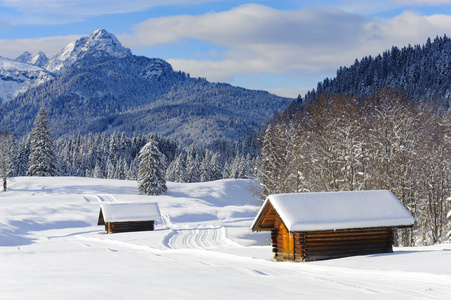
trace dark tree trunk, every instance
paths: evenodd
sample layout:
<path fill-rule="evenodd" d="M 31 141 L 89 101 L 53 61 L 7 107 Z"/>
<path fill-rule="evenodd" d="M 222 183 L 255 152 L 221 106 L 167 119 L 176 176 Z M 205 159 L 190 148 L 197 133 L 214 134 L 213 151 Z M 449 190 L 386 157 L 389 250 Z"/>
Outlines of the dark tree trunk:
<path fill-rule="evenodd" d="M 6 192 L 7 190 L 7 179 L 5 176 L 3 179 L 3 191 Z"/>

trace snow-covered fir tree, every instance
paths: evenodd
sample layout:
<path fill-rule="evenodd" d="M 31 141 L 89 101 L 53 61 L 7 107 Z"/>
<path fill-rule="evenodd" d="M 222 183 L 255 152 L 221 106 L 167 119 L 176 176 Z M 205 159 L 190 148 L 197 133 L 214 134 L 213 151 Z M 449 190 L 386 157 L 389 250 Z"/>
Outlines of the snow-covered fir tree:
<path fill-rule="evenodd" d="M 14 169 L 11 176 L 26 176 L 28 171 L 29 165 L 30 148 L 28 140 L 27 141 L 21 142 L 16 143 L 17 151 L 16 150 L 13 166 Z"/>
<path fill-rule="evenodd" d="M 0 175 L 3 180 L 3 189 L 6 193 L 7 189 L 7 179 L 10 174 L 12 170 L 13 160 L 13 139 L 11 134 L 4 132 L 0 132 Z"/>
<path fill-rule="evenodd" d="M 222 167 L 220 163 L 220 158 L 218 153 L 213 153 L 210 159 L 210 180 L 218 180 L 222 178 L 221 171 Z"/>
<path fill-rule="evenodd" d="M 200 166 L 201 164 L 198 153 L 193 149 L 187 154 L 185 173 L 185 182 L 200 182 L 201 180 L 201 171 Z"/>
<path fill-rule="evenodd" d="M 166 160 L 163 154 L 159 150 L 157 146 L 157 142 L 154 140 L 150 140 L 141 150 L 139 154 L 139 158 L 140 162 L 139 164 L 138 179 L 138 190 L 140 194 L 153 195 L 159 195 L 164 193 L 167 191 L 166 180 Z"/>
<path fill-rule="evenodd" d="M 58 163 L 53 140 L 50 133 L 48 116 L 44 109 L 41 108 L 34 123 L 34 127 L 30 135 L 30 151 L 28 175 L 31 176 L 58 176 L 59 174 Z"/>
<path fill-rule="evenodd" d="M 185 163 L 185 159 L 183 153 L 180 153 L 170 164 L 167 170 L 167 178 L 169 181 L 176 182 L 185 182 L 185 167 L 186 169 Z"/>

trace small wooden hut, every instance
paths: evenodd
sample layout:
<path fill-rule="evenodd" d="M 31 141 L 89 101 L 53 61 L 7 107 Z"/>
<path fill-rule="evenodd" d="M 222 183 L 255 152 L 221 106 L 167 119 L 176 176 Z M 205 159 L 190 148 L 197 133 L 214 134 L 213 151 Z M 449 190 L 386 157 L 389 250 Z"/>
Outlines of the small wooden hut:
<path fill-rule="evenodd" d="M 308 261 L 369 254 L 393 252 L 393 228 L 400 227 L 409 227 L 413 225 L 414 221 L 411 215 L 394 195 L 389 191 L 383 190 L 381 191 L 365 191 L 313 193 L 280 194 L 268 196 L 251 226 L 252 231 L 271 231 L 274 256 L 275 261 Z"/>
<path fill-rule="evenodd" d="M 132 231 L 145 231 L 154 230 L 154 221 L 161 219 L 159 208 L 157 203 L 107 203 L 101 205 L 98 220 L 98 225 L 105 225 L 105 233 L 131 232 Z"/>

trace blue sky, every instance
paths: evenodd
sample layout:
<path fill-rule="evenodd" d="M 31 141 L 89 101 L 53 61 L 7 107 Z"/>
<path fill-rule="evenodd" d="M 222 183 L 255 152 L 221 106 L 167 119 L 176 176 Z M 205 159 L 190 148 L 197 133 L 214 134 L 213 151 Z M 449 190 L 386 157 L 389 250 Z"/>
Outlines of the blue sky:
<path fill-rule="evenodd" d="M 340 66 L 347 66 L 367 55 L 376 55 L 394 46 L 400 47 L 425 43 L 428 37 L 451 35 L 451 0 L 339 0 L 335 1 L 317 0 L 269 0 L 253 1 L 189 0 L 95 0 L 0 0 L 0 56 L 14 58 L 26 51 L 33 53 L 42 51 L 51 57 L 73 40 L 91 34 L 94 30 L 103 28 L 116 35 L 123 45 L 130 48 L 134 54 L 165 59 L 177 70 L 188 72 L 194 77 L 204 77 L 213 82 L 227 82 L 233 85 L 256 89 L 264 89 L 280 95 L 295 97 L 316 86 L 317 82 L 327 77 L 333 77 Z"/>

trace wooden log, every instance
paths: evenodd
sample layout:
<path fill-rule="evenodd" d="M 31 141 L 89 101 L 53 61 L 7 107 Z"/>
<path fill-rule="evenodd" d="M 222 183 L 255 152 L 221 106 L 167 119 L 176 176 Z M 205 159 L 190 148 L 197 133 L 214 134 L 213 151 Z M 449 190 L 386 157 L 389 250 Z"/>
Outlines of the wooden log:
<path fill-rule="evenodd" d="M 377 230 L 358 230 L 352 231 L 348 230 L 344 231 L 335 231 L 313 232 L 307 232 L 306 234 L 306 238 L 310 239 L 311 238 L 324 238 L 328 237 L 345 236 L 363 235 L 392 234 L 392 231 L 389 229 L 379 229 Z"/>
<path fill-rule="evenodd" d="M 390 253 L 394 251 L 391 249 L 374 249 L 370 251 L 356 251 L 336 252 L 338 251 L 330 252 L 319 252 L 307 253 L 305 257 L 304 256 L 304 261 L 310 261 L 327 259 L 336 258 L 346 257 L 360 255 L 369 255 L 371 254 Z"/>
<path fill-rule="evenodd" d="M 307 250 L 326 249 L 344 249 L 349 248 L 347 249 L 360 248 L 372 248 L 382 246 L 380 245 L 387 246 L 391 246 L 391 244 L 383 242 L 380 243 L 364 244 L 363 243 L 359 244 L 343 244 L 323 245 L 306 245 L 303 249 Z"/>
<path fill-rule="evenodd" d="M 377 238 L 384 237 L 382 238 L 387 238 L 392 237 L 392 233 L 383 232 L 379 232 L 381 233 L 361 234 L 355 234 L 351 235 L 345 234 L 330 235 L 326 236 L 308 236 L 304 239 L 310 242 L 311 241 L 336 240 L 344 240 L 342 239 L 355 240 L 361 239 L 363 240 Z"/>
<path fill-rule="evenodd" d="M 305 247 L 325 246 L 344 245 L 351 245 L 370 244 L 368 245 L 375 244 L 381 244 L 379 243 L 391 244 L 391 239 L 390 239 L 386 237 L 381 237 L 379 238 L 373 239 L 345 240 L 347 239 L 339 240 L 333 240 L 329 241 L 327 240 L 311 242 L 312 241 L 308 241 L 305 243 Z"/>

